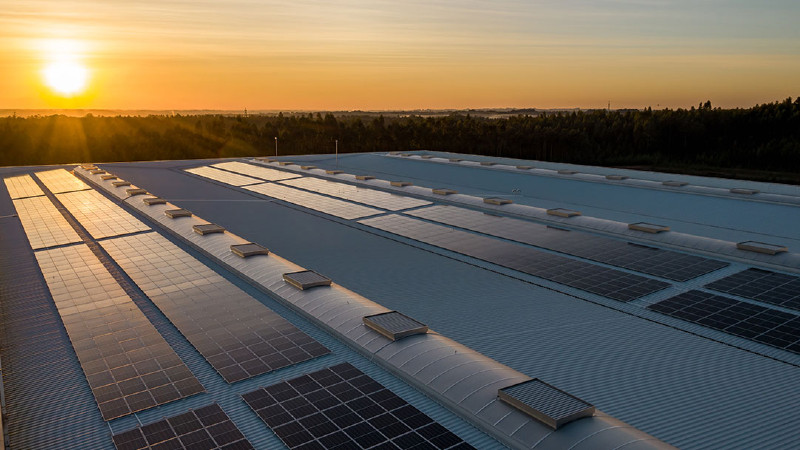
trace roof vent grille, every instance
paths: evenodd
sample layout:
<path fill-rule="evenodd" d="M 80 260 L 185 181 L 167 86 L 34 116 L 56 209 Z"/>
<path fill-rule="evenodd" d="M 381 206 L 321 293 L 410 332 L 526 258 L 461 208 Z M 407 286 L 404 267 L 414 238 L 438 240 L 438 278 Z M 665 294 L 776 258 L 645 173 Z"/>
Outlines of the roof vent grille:
<path fill-rule="evenodd" d="M 355 178 L 358 180 L 364 181 L 369 180 L 375 179 L 375 177 L 374 176 L 366 175 L 357 175 Z"/>
<path fill-rule="evenodd" d="M 173 219 L 183 217 L 191 217 L 192 213 L 189 211 L 185 209 L 174 209 L 170 210 L 165 210 L 165 215 Z"/>
<path fill-rule="evenodd" d="M 483 201 L 484 203 L 493 205 L 497 205 L 499 206 L 513 203 L 513 201 L 509 199 L 502 198 L 496 197 L 491 197 L 487 198 L 484 198 Z"/>
<path fill-rule="evenodd" d="M 131 185 L 131 183 L 126 181 L 115 181 L 111 183 L 113 184 L 112 185 L 116 187 L 129 186 Z"/>
<path fill-rule="evenodd" d="M 363 317 L 364 324 L 384 336 L 394 341 L 401 339 L 408 336 L 427 333 L 428 326 L 398 312 L 394 311 L 383 313 Z"/>
<path fill-rule="evenodd" d="M 210 223 L 208 224 L 193 225 L 193 231 L 200 235 L 204 235 L 218 233 L 223 233 L 225 230 L 225 228 L 219 225 Z"/>
<path fill-rule="evenodd" d="M 585 417 L 591 417 L 595 411 L 594 406 L 574 396 L 538 379 L 534 379 L 504 388 L 498 390 L 498 398 L 552 428 L 557 429 L 575 420 Z"/>
<path fill-rule="evenodd" d="M 94 164 L 88 163 L 84 164 L 81 164 L 80 167 L 85 170 L 96 170 L 97 168 L 98 167 Z"/>
<path fill-rule="evenodd" d="M 246 243 L 244 244 L 238 244 L 230 246 L 231 252 L 242 258 L 245 258 L 256 255 L 268 255 L 270 250 L 258 244 L 254 243 Z"/>
<path fill-rule="evenodd" d="M 300 290 L 304 290 L 319 286 L 330 286 L 331 280 L 328 278 L 310 270 L 296 272 L 283 274 L 283 280 Z"/>
<path fill-rule="evenodd" d="M 442 195 L 446 195 L 457 194 L 457 191 L 455 190 L 443 188 L 435 188 L 431 191 L 435 194 Z"/>
<path fill-rule="evenodd" d="M 103 180 L 113 180 L 117 179 L 117 177 L 111 174 L 104 174 L 106 175 L 102 175 L 101 178 Z"/>
<path fill-rule="evenodd" d="M 670 228 L 667 226 L 647 223 L 643 222 L 629 224 L 628 228 L 632 230 L 641 231 L 654 234 L 662 232 L 670 231 Z"/>
<path fill-rule="evenodd" d="M 737 243 L 737 248 L 742 250 L 772 255 L 788 251 L 787 247 L 779 245 L 753 241 L 747 241 L 743 242 Z"/>
<path fill-rule="evenodd" d="M 675 187 L 682 187 L 688 185 L 688 182 L 667 180 L 669 181 L 664 181 L 663 180 L 662 185 L 666 186 Z"/>
<path fill-rule="evenodd" d="M 629 178 L 628 176 L 622 175 L 606 175 L 605 178 L 609 180 L 625 180 Z"/>
<path fill-rule="evenodd" d="M 581 215 L 582 214 L 578 211 L 562 208 L 555 208 L 553 209 L 548 209 L 547 214 L 549 215 L 567 218 Z"/>
<path fill-rule="evenodd" d="M 147 194 L 147 191 L 145 189 L 137 188 L 129 188 L 131 189 L 126 189 L 126 193 L 130 196 L 143 195 Z"/>
<path fill-rule="evenodd" d="M 326 174 L 335 175 L 343 173 L 343 171 L 339 170 L 325 170 Z"/>
<path fill-rule="evenodd" d="M 152 205 L 165 204 L 167 200 L 157 197 L 151 197 L 149 198 L 145 198 L 144 197 L 143 202 L 148 205 Z"/>
<path fill-rule="evenodd" d="M 752 195 L 757 194 L 761 191 L 753 189 L 737 188 L 732 188 L 729 191 L 732 193 L 737 194 Z"/>
<path fill-rule="evenodd" d="M 390 184 L 391 186 L 398 187 L 402 187 L 411 186 L 412 184 L 411 182 L 403 181 L 391 181 Z"/>

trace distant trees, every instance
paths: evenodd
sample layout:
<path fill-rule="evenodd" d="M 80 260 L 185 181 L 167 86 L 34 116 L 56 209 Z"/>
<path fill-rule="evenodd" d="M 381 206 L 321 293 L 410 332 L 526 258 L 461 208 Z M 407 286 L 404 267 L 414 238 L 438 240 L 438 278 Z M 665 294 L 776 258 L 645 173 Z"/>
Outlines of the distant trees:
<path fill-rule="evenodd" d="M 631 166 L 683 169 L 738 169 L 800 173 L 800 100 L 788 99 L 741 110 L 713 108 L 709 100 L 692 109 L 607 111 L 602 110 L 515 116 L 499 119 L 462 114 L 433 117 L 362 114 L 335 115 L 331 113 L 239 116 L 204 115 L 196 116 L 99 117 L 89 115 L 80 119 L 61 116 L 0 118 L 0 165 L 19 165 L 165 159 L 182 159 L 274 154 L 274 137 L 278 137 L 280 154 L 332 153 L 337 138 L 340 152 L 357 152 L 424 149 L 598 165 Z"/>

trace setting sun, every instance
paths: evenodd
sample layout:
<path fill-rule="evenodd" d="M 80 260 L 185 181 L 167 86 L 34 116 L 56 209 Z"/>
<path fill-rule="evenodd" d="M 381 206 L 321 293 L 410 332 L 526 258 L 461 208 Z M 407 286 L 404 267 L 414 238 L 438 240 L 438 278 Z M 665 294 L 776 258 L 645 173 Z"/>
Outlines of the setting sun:
<path fill-rule="evenodd" d="M 56 61 L 47 65 L 43 71 L 45 82 L 55 93 L 63 95 L 70 96 L 81 93 L 85 89 L 88 78 L 88 71 L 84 66 L 76 62 L 70 61 Z"/>

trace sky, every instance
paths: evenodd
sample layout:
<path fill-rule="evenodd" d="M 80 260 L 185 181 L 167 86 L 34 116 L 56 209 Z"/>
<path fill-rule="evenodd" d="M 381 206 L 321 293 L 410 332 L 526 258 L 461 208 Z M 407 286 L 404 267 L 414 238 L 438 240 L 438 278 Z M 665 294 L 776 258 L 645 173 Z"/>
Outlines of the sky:
<path fill-rule="evenodd" d="M 743 107 L 800 96 L 800 5 L 799 1 L 677 0 L 444 1 L 190 0 L 0 0 L 0 109 L 28 108 L 295 110 L 375 110 L 515 107 L 520 108 L 597 108 L 690 107 L 707 100 L 720 107 Z M 79 91 L 64 95 L 66 85 Z"/>

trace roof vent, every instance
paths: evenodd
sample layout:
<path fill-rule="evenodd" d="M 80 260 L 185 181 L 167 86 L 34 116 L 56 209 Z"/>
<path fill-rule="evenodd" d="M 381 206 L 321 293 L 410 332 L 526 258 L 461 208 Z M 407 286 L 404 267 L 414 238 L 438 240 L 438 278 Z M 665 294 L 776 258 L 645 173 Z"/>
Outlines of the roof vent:
<path fill-rule="evenodd" d="M 245 258 L 256 255 L 268 255 L 269 253 L 268 249 L 258 244 L 254 243 L 246 243 L 244 244 L 238 244 L 230 246 L 231 252 L 235 254 L 240 257 Z"/>
<path fill-rule="evenodd" d="M 457 163 L 463 161 L 462 159 L 458 158 L 449 158 L 449 162 L 452 162 Z"/>
<path fill-rule="evenodd" d="M 391 180 L 390 185 L 396 187 L 400 187 L 411 186 L 412 184 L 411 182 L 403 181 L 392 181 Z"/>
<path fill-rule="evenodd" d="M 753 189 L 737 188 L 732 188 L 729 191 L 732 193 L 737 194 L 752 195 L 757 194 L 761 191 Z"/>
<path fill-rule="evenodd" d="M 485 166 L 492 166 L 496 164 L 495 162 L 487 161 L 484 161 L 480 162 L 480 165 Z"/>
<path fill-rule="evenodd" d="M 269 163 L 277 161 L 275 158 L 269 157 L 256 157 L 255 160 Z"/>
<path fill-rule="evenodd" d="M 442 195 L 446 195 L 457 194 L 457 191 L 455 190 L 443 188 L 435 188 L 431 191 L 435 194 Z"/>
<path fill-rule="evenodd" d="M 112 185 L 116 187 L 129 186 L 131 185 L 131 183 L 126 181 L 115 181 L 111 183 L 113 184 Z"/>
<path fill-rule="evenodd" d="M 283 274 L 283 280 L 300 290 L 304 290 L 319 286 L 330 286 L 331 282 L 330 279 L 310 270 L 296 272 Z"/>
<path fill-rule="evenodd" d="M 128 188 L 130 189 L 126 189 L 126 193 L 130 196 L 143 195 L 148 193 L 145 189 L 137 188 Z"/>
<path fill-rule="evenodd" d="M 557 171 L 558 174 L 567 175 L 573 175 L 578 173 L 577 171 L 565 169 L 562 169 Z"/>
<path fill-rule="evenodd" d="M 85 164 L 81 164 L 80 167 L 85 170 L 93 170 L 97 169 L 97 166 L 94 164 L 89 163 Z"/>
<path fill-rule="evenodd" d="M 204 235 L 218 233 L 223 233 L 225 230 L 225 228 L 219 225 L 210 223 L 208 224 L 193 225 L 193 231 L 200 235 Z"/>
<path fill-rule="evenodd" d="M 113 180 L 117 179 L 117 177 L 111 174 L 104 174 L 106 175 L 102 175 L 101 178 L 103 180 Z"/>
<path fill-rule="evenodd" d="M 428 332 L 428 326 L 398 312 L 394 311 L 383 313 L 363 317 L 364 324 L 384 336 L 394 341 L 401 339 L 408 336 L 419 334 L 424 334 Z"/>
<path fill-rule="evenodd" d="M 151 197 L 149 198 L 145 198 L 144 197 L 143 202 L 148 205 L 152 205 L 165 204 L 167 200 L 157 197 Z"/>
<path fill-rule="evenodd" d="M 646 232 L 654 234 L 662 232 L 670 231 L 670 227 L 661 225 L 647 223 L 643 222 L 635 223 L 627 225 L 629 229 L 633 230 Z"/>
<path fill-rule="evenodd" d="M 421 155 L 421 158 L 424 159 L 431 159 L 435 156 L 431 155 Z"/>
<path fill-rule="evenodd" d="M 525 165 L 518 165 L 517 164 L 516 169 L 523 170 L 529 170 L 533 168 L 533 166 Z"/>
<path fill-rule="evenodd" d="M 191 217 L 192 213 L 189 211 L 185 209 L 174 209 L 170 210 L 165 210 L 165 215 L 173 219 L 183 217 Z"/>
<path fill-rule="evenodd" d="M 335 175 L 343 173 L 343 171 L 339 170 L 325 170 L 326 174 Z"/>
<path fill-rule="evenodd" d="M 594 406 L 574 396 L 538 379 L 534 379 L 504 388 L 498 390 L 498 397 L 503 401 L 554 429 L 557 429 L 575 420 L 586 417 L 591 417 L 595 411 Z"/>
<path fill-rule="evenodd" d="M 667 180 L 669 181 L 664 181 L 663 180 L 662 185 L 666 186 L 675 187 L 682 187 L 688 185 L 688 182 Z"/>
<path fill-rule="evenodd" d="M 318 167 L 311 165 L 304 165 L 300 167 L 302 168 L 300 169 L 304 170 L 308 170 L 315 169 Z"/>
<path fill-rule="evenodd" d="M 387 154 L 395 156 L 400 155 L 400 152 L 396 151 L 392 151 Z"/>
<path fill-rule="evenodd" d="M 281 161 L 280 160 L 279 165 L 284 166 L 294 165 L 295 163 L 287 161 Z"/>
<path fill-rule="evenodd" d="M 753 241 L 748 241 L 744 242 L 737 243 L 737 248 L 741 250 L 749 251 L 753 252 L 766 254 L 773 255 L 787 251 L 787 247 L 779 245 Z"/>
<path fill-rule="evenodd" d="M 628 176 L 622 175 L 606 175 L 605 178 L 609 180 L 625 180 L 629 178 Z"/>
<path fill-rule="evenodd" d="M 371 180 L 375 178 L 374 176 L 366 175 L 357 175 L 355 178 L 362 181 Z"/>
<path fill-rule="evenodd" d="M 400 156 L 404 157 L 408 157 L 412 156 L 412 154 L 406 153 L 400 153 Z"/>
<path fill-rule="evenodd" d="M 499 206 L 513 203 L 513 201 L 509 199 L 502 198 L 496 197 L 491 197 L 487 198 L 484 198 L 483 201 L 484 203 L 493 205 L 497 205 Z"/>
<path fill-rule="evenodd" d="M 90 173 L 94 175 L 103 174 L 107 173 L 105 170 L 97 168 L 98 169 L 90 170 Z"/>
<path fill-rule="evenodd" d="M 547 214 L 549 215 L 567 218 L 581 215 L 580 211 L 576 211 L 563 208 L 555 208 L 553 209 L 548 209 Z"/>

